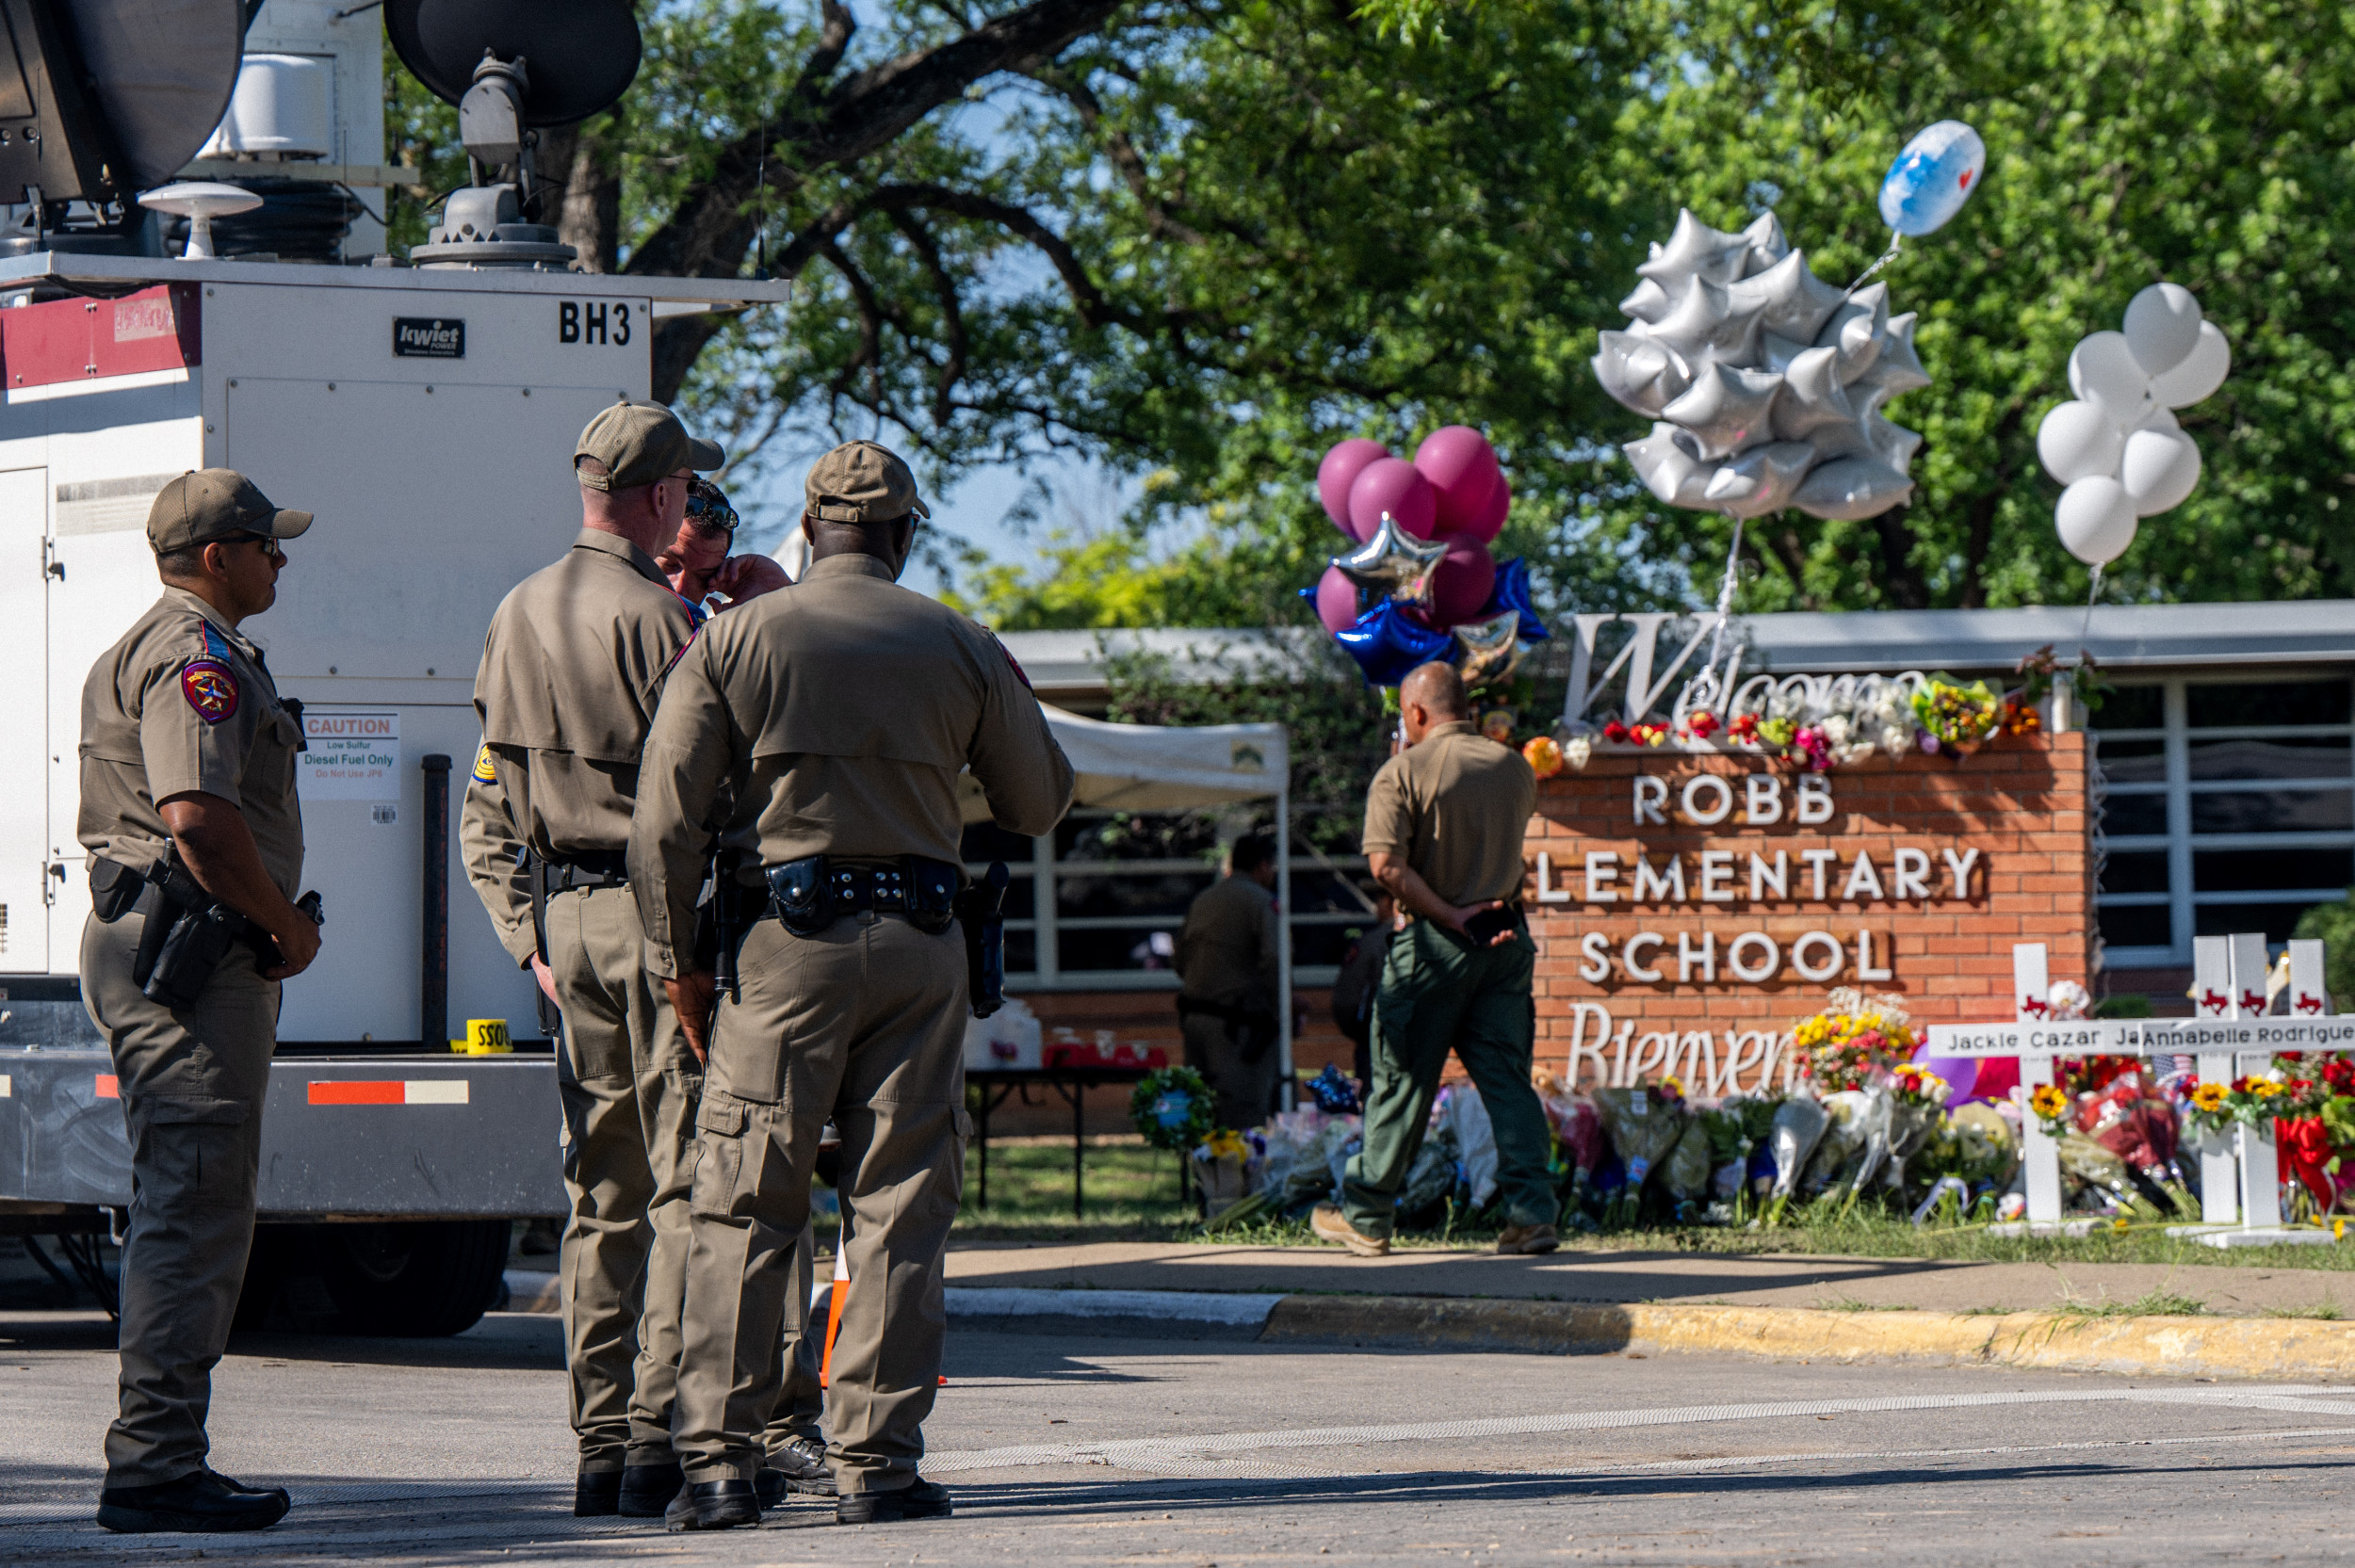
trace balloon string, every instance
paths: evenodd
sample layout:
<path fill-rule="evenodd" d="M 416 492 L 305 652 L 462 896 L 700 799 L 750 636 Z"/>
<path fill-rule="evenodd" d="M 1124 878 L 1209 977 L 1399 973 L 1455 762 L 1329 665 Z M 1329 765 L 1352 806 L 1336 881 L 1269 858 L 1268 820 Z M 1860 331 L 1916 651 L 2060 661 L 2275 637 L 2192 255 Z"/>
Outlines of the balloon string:
<path fill-rule="evenodd" d="M 2103 579 L 2103 567 L 2099 563 L 2092 567 L 2089 592 L 2080 641 L 2089 641 L 2091 618 Z"/>
<path fill-rule="evenodd" d="M 1892 230 L 1892 242 L 1887 251 L 1848 285 L 1844 293 L 1851 296 L 1898 255 L 1902 242 L 1902 235 Z"/>
<path fill-rule="evenodd" d="M 1729 625 L 1731 604 L 1736 585 L 1739 554 L 1743 534 L 1744 521 L 1737 513 L 1728 512 L 1735 524 L 1725 572 L 1715 607 L 1715 623 L 1710 652 L 1708 668 L 1714 670 Z"/>

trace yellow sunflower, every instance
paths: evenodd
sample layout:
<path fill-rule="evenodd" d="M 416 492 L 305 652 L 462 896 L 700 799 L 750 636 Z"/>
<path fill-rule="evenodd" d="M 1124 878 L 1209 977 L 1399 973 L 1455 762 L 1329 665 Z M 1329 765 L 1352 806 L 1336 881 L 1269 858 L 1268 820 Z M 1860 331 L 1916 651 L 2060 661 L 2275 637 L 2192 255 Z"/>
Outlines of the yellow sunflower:
<path fill-rule="evenodd" d="M 2196 1108 L 2203 1112 L 2217 1112 L 2224 1107 L 2227 1096 L 2224 1087 L 2218 1084 L 2204 1082 L 2194 1086 L 2190 1096 L 2191 1102 Z"/>
<path fill-rule="evenodd" d="M 2057 1119 L 2069 1109 L 2069 1098 L 2065 1091 L 2057 1086 L 2048 1084 L 2036 1087 L 2031 1096 L 2031 1106 L 2038 1117 L 2048 1120 Z"/>

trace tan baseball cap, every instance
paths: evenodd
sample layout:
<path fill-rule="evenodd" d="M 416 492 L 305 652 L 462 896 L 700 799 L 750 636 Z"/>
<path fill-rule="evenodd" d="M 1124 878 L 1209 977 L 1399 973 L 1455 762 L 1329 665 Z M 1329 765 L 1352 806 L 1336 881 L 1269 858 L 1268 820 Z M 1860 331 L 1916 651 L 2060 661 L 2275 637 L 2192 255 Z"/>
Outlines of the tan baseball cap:
<path fill-rule="evenodd" d="M 690 436 L 672 409 L 658 403 L 624 400 L 605 408 L 590 421 L 577 441 L 574 461 L 582 486 L 603 492 L 629 489 L 656 483 L 685 468 L 700 472 L 719 469 L 726 457 L 718 444 Z M 605 468 L 603 474 L 578 469 L 582 459 L 593 459 Z"/>
<path fill-rule="evenodd" d="M 154 552 L 161 556 L 236 534 L 255 534 L 284 540 L 300 536 L 314 522 L 314 513 L 277 508 L 247 477 L 230 468 L 210 468 L 184 473 L 165 485 L 152 505 L 146 530 Z"/>
<path fill-rule="evenodd" d="M 805 481 L 805 511 L 820 520 L 860 524 L 893 521 L 910 514 L 929 518 L 929 509 L 918 495 L 917 482 L 905 462 L 893 451 L 876 443 L 861 440 L 839 445 L 817 460 Z"/>

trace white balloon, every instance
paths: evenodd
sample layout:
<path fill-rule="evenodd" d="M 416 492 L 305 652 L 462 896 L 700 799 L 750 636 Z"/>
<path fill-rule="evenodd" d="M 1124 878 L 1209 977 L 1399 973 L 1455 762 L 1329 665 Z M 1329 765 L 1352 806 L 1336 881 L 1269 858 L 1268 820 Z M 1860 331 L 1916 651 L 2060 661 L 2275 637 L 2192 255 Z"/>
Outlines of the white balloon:
<path fill-rule="evenodd" d="M 2142 370 L 2154 378 L 2181 364 L 2198 343 L 2202 318 L 2197 300 L 2188 291 L 2171 283 L 2158 283 L 2138 292 L 2125 312 L 2123 334 Z"/>
<path fill-rule="evenodd" d="M 2183 408 L 2200 402 L 2216 392 L 2229 373 L 2232 364 L 2230 348 L 2222 332 L 2211 322 L 2201 321 L 2197 342 L 2184 361 L 2152 380 L 2151 391 L 2155 401 L 2168 408 Z"/>
<path fill-rule="evenodd" d="M 2106 408 L 2089 401 L 2072 400 L 2056 405 L 2043 417 L 2037 433 L 2038 455 L 2049 473 L 2065 486 L 2096 475 L 2117 475 L 2126 437 Z"/>
<path fill-rule="evenodd" d="M 2133 432 L 2125 441 L 2119 477 L 2138 516 L 2149 517 L 2173 509 L 2186 498 L 2196 485 L 2202 467 L 2198 445 L 2183 431 L 2148 428 Z"/>
<path fill-rule="evenodd" d="M 2072 556 L 2090 566 L 2103 566 L 2119 558 L 2134 542 L 2137 529 L 2134 504 L 2119 480 L 2104 475 L 2079 479 L 2065 489 L 2055 508 L 2055 523 L 2061 542 Z"/>
<path fill-rule="evenodd" d="M 2150 379 L 2134 355 L 2123 333 L 2103 331 L 2088 335 L 2072 349 L 2068 365 L 2069 383 L 2079 397 L 2103 406 L 2122 428 L 2137 422 L 2152 405 Z"/>

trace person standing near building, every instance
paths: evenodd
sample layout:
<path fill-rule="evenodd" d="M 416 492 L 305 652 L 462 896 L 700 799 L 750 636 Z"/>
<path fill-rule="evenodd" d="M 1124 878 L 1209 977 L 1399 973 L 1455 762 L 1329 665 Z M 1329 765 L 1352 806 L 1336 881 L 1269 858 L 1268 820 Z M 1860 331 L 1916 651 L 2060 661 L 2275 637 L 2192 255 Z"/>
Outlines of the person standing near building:
<path fill-rule="evenodd" d="M 1519 904 L 1523 838 L 1536 797 L 1535 772 L 1518 752 L 1477 733 L 1460 676 L 1447 664 L 1433 662 L 1411 671 L 1399 690 L 1406 749 L 1384 765 L 1370 786 L 1362 841 L 1372 872 L 1409 917 L 1389 944 L 1373 1005 L 1372 1089 L 1365 1110 L 1363 1148 L 1345 1166 L 1340 1204 L 1320 1204 L 1311 1215 L 1312 1232 L 1362 1256 L 1388 1253 L 1397 1198 L 1422 1140 L 1438 1081 L 1452 1051 L 1470 1074 L 1494 1128 L 1507 1223 L 1497 1243 L 1499 1253 L 1543 1253 L 1556 1248 L 1558 1205 L 1548 1172 L 1550 1133 L 1530 1078 L 1534 1050 L 1534 945 Z"/>
<path fill-rule="evenodd" d="M 1193 899 L 1178 940 L 1175 963 L 1182 983 L 1178 1002 L 1187 1064 L 1202 1074 L 1213 1091 L 1216 1124 L 1236 1129 L 1258 1127 L 1271 1112 L 1280 1055 L 1276 1050 L 1278 968 L 1274 889 L 1277 871 L 1272 841 L 1259 834 L 1245 834 L 1231 846 L 1227 873 Z"/>
<path fill-rule="evenodd" d="M 212 1372 L 225 1348 L 252 1242 L 261 1125 L 283 981 L 306 969 L 321 946 L 316 914 L 294 901 L 305 853 L 295 771 L 303 738 L 299 705 L 280 699 L 261 651 L 239 628 L 273 605 L 286 541 L 307 530 L 313 515 L 278 508 L 236 470 L 205 469 L 171 479 L 154 501 L 146 528 L 165 590 L 157 602 L 92 669 L 83 688 L 78 837 L 90 858 L 94 914 L 86 924 L 78 967 L 84 1005 L 108 1044 L 132 1152 L 133 1195 L 120 1268 L 120 1414 L 107 1433 L 98 1523 L 117 1532 L 249 1530 L 275 1524 L 290 1507 L 284 1489 L 247 1487 L 210 1469 L 206 1429 Z M 228 938 L 207 946 L 206 927 Z"/>
<path fill-rule="evenodd" d="M 1353 1043 L 1353 1071 L 1362 1093 L 1371 1091 L 1372 1076 L 1371 1047 L 1373 1000 L 1395 925 L 1396 903 L 1389 889 L 1376 882 L 1361 883 L 1360 892 L 1370 905 L 1372 920 L 1345 951 L 1330 997 L 1330 1012 L 1337 1026 Z"/>
<path fill-rule="evenodd" d="M 700 613 L 671 587 L 652 554 L 679 539 L 693 476 L 724 461 L 716 444 L 692 438 L 665 406 L 620 401 L 600 412 L 581 432 L 573 461 L 583 508 L 582 529 L 564 557 L 518 584 L 494 613 L 474 693 L 484 737 L 462 807 L 461 836 L 467 871 L 512 958 L 531 973 L 562 1016 L 559 1078 L 564 1178 L 570 1208 L 559 1259 L 571 1416 L 578 1441 L 576 1514 L 658 1516 L 683 1484 L 670 1439 L 687 1242 L 686 1168 L 702 1074 L 643 961 L 643 937 L 623 864 L 643 744 L 669 672 L 695 635 Z"/>
<path fill-rule="evenodd" d="M 709 1064 L 691 1183 L 692 1234 L 675 1439 L 689 1484 L 668 1514 L 674 1531 L 757 1524 L 759 1434 L 771 1416 L 761 1375 L 776 1359 L 786 1315 L 809 1309 L 788 1296 L 793 1245 L 808 1221 L 809 1186 L 824 1123 L 837 1127 L 849 1282 L 829 1374 L 829 1452 L 842 1524 L 950 1516 L 950 1494 L 918 1476 L 922 1425 L 935 1396 L 945 1327 L 941 1253 L 959 1199 L 970 1119 L 963 1105 L 962 1043 L 969 1009 L 965 949 L 953 908 L 963 879 L 957 778 L 969 769 L 999 827 L 1027 837 L 1049 832 L 1069 804 L 1074 778 L 1018 666 L 990 634 L 941 605 L 896 585 L 925 509 L 905 463 L 879 444 L 854 441 L 823 456 L 808 474 L 803 526 L 813 558 L 799 584 L 718 619 L 679 661 L 648 740 L 627 863 L 654 965 L 690 1038 L 708 1041 Z M 715 999 L 714 975 L 694 947 L 697 897 L 715 841 L 741 867 L 727 888 L 746 913 L 733 991 Z"/>

